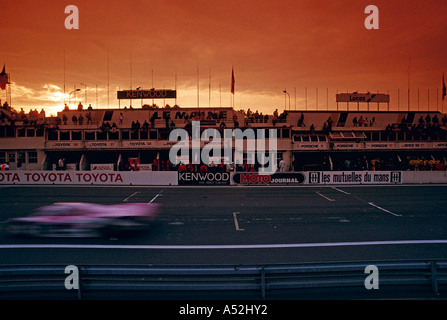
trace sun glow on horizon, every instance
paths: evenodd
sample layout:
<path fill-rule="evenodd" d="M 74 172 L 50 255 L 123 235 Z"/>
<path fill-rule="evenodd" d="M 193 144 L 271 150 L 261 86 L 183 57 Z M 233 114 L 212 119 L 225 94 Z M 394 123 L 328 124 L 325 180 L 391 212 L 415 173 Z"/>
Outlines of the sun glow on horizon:
<path fill-rule="evenodd" d="M 178 87 L 177 92 L 177 99 L 148 99 L 118 100 L 116 94 L 122 87 L 105 88 L 91 87 L 66 90 L 55 84 L 47 83 L 37 90 L 15 83 L 10 85 L 12 93 L 12 107 L 16 110 L 22 109 L 26 112 L 44 109 L 47 116 L 56 116 L 58 112 L 63 111 L 65 104 L 72 110 L 77 110 L 80 102 L 85 110 L 90 106 L 94 109 L 122 109 L 131 107 L 137 109 L 145 105 L 155 104 L 160 108 L 177 105 L 182 108 L 234 108 L 234 110 L 257 111 L 264 114 L 273 114 L 274 110 L 309 111 L 357 111 L 357 105 L 352 104 L 348 106 L 344 103 L 336 104 L 335 94 L 341 92 L 340 90 L 330 89 L 293 88 L 285 90 L 274 95 L 269 93 L 258 93 L 251 91 L 237 91 L 234 97 L 231 93 L 218 90 L 201 89 L 198 96 L 197 88 L 189 87 Z M 420 91 L 416 90 L 411 90 L 411 106 L 408 108 L 408 98 L 406 90 L 381 90 L 391 96 L 390 106 L 373 104 L 367 107 L 361 103 L 358 111 L 439 111 L 444 112 L 440 92 L 436 89 Z M 0 95 L 1 102 L 8 101 L 6 95 Z M 30 101 L 35 101 L 31 105 Z"/>

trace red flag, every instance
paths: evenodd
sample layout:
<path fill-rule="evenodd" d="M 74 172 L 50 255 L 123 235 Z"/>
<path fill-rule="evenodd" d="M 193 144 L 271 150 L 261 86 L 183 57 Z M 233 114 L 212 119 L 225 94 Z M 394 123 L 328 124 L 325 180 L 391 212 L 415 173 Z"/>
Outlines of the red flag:
<path fill-rule="evenodd" d="M 6 88 L 6 84 L 8 84 L 8 76 L 5 71 L 5 64 L 4 66 L 1 73 L 0 74 L 0 88 L 3 90 L 7 89 Z"/>
<path fill-rule="evenodd" d="M 444 100 L 445 97 L 447 93 L 447 90 L 444 78 L 444 72 L 443 75 L 443 84 L 442 99 Z"/>
<path fill-rule="evenodd" d="M 234 74 L 234 70 L 232 67 L 232 71 L 231 86 L 231 92 L 234 96 L 235 88 L 235 81 Z"/>

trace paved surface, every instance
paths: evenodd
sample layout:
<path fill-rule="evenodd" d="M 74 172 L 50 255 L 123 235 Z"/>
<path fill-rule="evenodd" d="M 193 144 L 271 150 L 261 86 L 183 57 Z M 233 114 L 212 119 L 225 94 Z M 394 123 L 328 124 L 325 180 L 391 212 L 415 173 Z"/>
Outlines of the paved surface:
<path fill-rule="evenodd" d="M 73 187 L 49 186 L 35 187 L 10 186 L 0 188 L 0 220 L 27 215 L 34 209 L 40 206 L 63 201 L 109 204 L 124 202 L 159 202 L 163 209 L 152 229 L 145 233 L 126 238 L 74 239 L 65 238 L 14 238 L 0 234 L 0 260 L 2 264 L 74 264 L 78 265 L 101 264 L 211 265 L 218 264 L 268 264 L 314 262 L 394 260 L 407 259 L 447 259 L 447 185 L 418 186 L 282 187 Z"/>

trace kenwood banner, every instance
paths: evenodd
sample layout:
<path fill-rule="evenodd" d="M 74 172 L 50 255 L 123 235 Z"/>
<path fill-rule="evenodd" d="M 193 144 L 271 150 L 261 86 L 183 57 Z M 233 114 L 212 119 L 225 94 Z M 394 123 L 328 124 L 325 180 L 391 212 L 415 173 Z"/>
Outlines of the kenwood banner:
<path fill-rule="evenodd" d="M 205 173 L 183 172 L 178 172 L 178 185 L 230 185 L 230 173 L 223 172 L 223 173 L 218 172 L 216 173 L 208 172 L 210 173 Z"/>
<path fill-rule="evenodd" d="M 159 99 L 176 98 L 176 90 L 160 89 L 152 89 L 150 90 L 129 90 L 117 91 L 117 98 L 120 99 Z"/>

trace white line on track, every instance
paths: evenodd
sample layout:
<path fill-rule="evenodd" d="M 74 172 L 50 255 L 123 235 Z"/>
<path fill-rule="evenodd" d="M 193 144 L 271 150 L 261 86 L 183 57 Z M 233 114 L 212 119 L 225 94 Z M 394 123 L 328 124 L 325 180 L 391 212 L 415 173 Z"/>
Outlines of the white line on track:
<path fill-rule="evenodd" d="M 0 245 L 0 249 L 106 249 L 159 250 L 192 250 L 190 249 L 207 250 L 234 249 L 271 249 L 294 248 L 305 248 L 328 247 L 343 247 L 366 246 L 399 245 L 426 245 L 447 244 L 447 240 L 396 240 L 394 241 L 374 241 L 352 242 L 338 242 L 316 243 L 284 244 L 269 244 L 225 245 L 123 245 L 77 244 L 6 244 Z"/>
<path fill-rule="evenodd" d="M 161 190 L 158 194 L 153 197 L 155 198 L 152 198 L 152 199 L 148 204 L 152 203 L 155 199 L 161 195 L 164 190 L 165 189 Z"/>
<path fill-rule="evenodd" d="M 368 204 L 376 208 L 378 208 L 378 209 L 388 213 L 392 215 L 401 217 L 403 215 L 396 214 L 379 206 L 375 205 L 373 202 L 369 202 Z"/>
<path fill-rule="evenodd" d="M 125 202 L 126 202 L 131 198 L 137 194 L 141 192 L 134 192 L 134 193 L 122 201 Z"/>
<path fill-rule="evenodd" d="M 333 187 L 331 188 L 342 193 L 347 194 L 345 195 L 350 195 L 351 193 L 345 191 L 337 188 L 335 187 Z"/>
<path fill-rule="evenodd" d="M 331 201 L 335 201 L 335 199 L 332 199 L 322 194 L 318 191 L 316 191 L 317 194 L 326 199 L 328 199 L 326 200 L 333 202 Z"/>
<path fill-rule="evenodd" d="M 235 226 L 236 231 L 244 231 L 244 229 L 241 229 L 239 226 L 239 224 L 237 218 L 237 214 L 239 214 L 239 212 L 233 212 L 233 215 Z"/>

